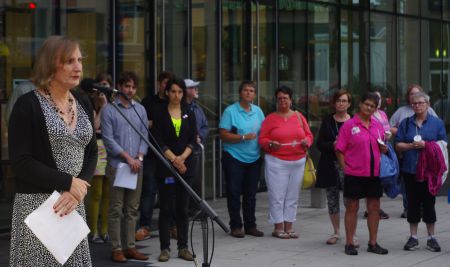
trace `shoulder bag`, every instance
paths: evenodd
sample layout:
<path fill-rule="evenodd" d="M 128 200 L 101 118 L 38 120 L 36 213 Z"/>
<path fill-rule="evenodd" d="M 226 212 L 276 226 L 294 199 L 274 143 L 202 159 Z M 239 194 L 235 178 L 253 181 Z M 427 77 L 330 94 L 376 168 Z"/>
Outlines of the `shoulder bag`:
<path fill-rule="evenodd" d="M 307 150 L 305 166 L 303 176 L 303 182 L 301 188 L 304 189 L 309 189 L 313 187 L 315 185 L 317 177 L 316 176 L 316 170 L 313 162 L 309 154 L 308 150 Z M 295 112 L 302 128 L 304 128 L 303 122 L 298 112 L 296 110 Z"/>

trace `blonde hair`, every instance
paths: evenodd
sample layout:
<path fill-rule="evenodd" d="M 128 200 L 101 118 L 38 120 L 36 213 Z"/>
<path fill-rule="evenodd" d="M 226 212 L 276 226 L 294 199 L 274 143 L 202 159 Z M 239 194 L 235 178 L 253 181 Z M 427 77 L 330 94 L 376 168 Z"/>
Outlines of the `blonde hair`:
<path fill-rule="evenodd" d="M 78 42 L 74 40 L 64 36 L 50 36 L 45 40 L 43 44 L 40 48 L 36 56 L 34 65 L 33 70 L 33 74 L 31 79 L 34 84 L 39 88 L 48 87 L 53 77 L 56 72 L 58 66 L 65 63 L 75 50 L 81 48 Z"/>

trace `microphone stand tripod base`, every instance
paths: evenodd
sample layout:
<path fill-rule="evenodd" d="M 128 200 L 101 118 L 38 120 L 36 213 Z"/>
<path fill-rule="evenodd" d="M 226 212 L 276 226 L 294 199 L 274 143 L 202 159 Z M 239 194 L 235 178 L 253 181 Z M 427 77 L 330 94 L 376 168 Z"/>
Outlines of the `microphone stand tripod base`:
<path fill-rule="evenodd" d="M 202 267 L 210 267 L 210 265 L 208 261 L 208 220 L 209 216 L 208 215 L 205 211 L 201 210 L 197 212 L 197 213 L 193 218 L 194 221 L 200 221 L 201 223 L 203 250 L 203 260 Z"/>

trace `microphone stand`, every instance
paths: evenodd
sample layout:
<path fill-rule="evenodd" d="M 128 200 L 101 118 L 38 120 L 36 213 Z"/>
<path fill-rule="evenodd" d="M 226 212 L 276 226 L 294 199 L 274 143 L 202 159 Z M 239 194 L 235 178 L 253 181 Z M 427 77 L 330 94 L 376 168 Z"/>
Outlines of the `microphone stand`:
<path fill-rule="evenodd" d="M 203 251 L 204 256 L 203 261 L 202 267 L 209 267 L 210 265 L 208 262 L 208 244 L 207 230 L 208 224 L 207 219 L 210 218 L 214 221 L 227 233 L 230 232 L 228 228 L 218 216 L 216 212 L 211 208 L 207 202 L 199 197 L 198 195 L 181 176 L 162 154 L 148 140 L 127 117 L 114 101 L 113 102 L 108 94 L 107 96 L 108 102 L 116 109 L 121 116 L 128 124 L 142 139 L 148 146 L 157 157 L 172 173 L 179 183 L 181 183 L 195 202 L 201 209 L 200 213 L 198 215 L 201 221 L 202 229 Z M 127 100 L 130 105 L 132 105 L 132 101 L 124 94 L 119 95 Z"/>

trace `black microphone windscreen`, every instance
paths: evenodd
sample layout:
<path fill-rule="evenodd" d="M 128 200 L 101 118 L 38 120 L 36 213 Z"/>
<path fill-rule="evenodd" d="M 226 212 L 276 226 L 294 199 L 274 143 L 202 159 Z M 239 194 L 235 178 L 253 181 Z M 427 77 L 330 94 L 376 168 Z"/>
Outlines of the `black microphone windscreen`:
<path fill-rule="evenodd" d="M 95 91 L 93 85 L 97 82 L 94 79 L 90 78 L 84 78 L 80 83 L 80 87 L 83 91 L 87 93 L 91 93 Z"/>

